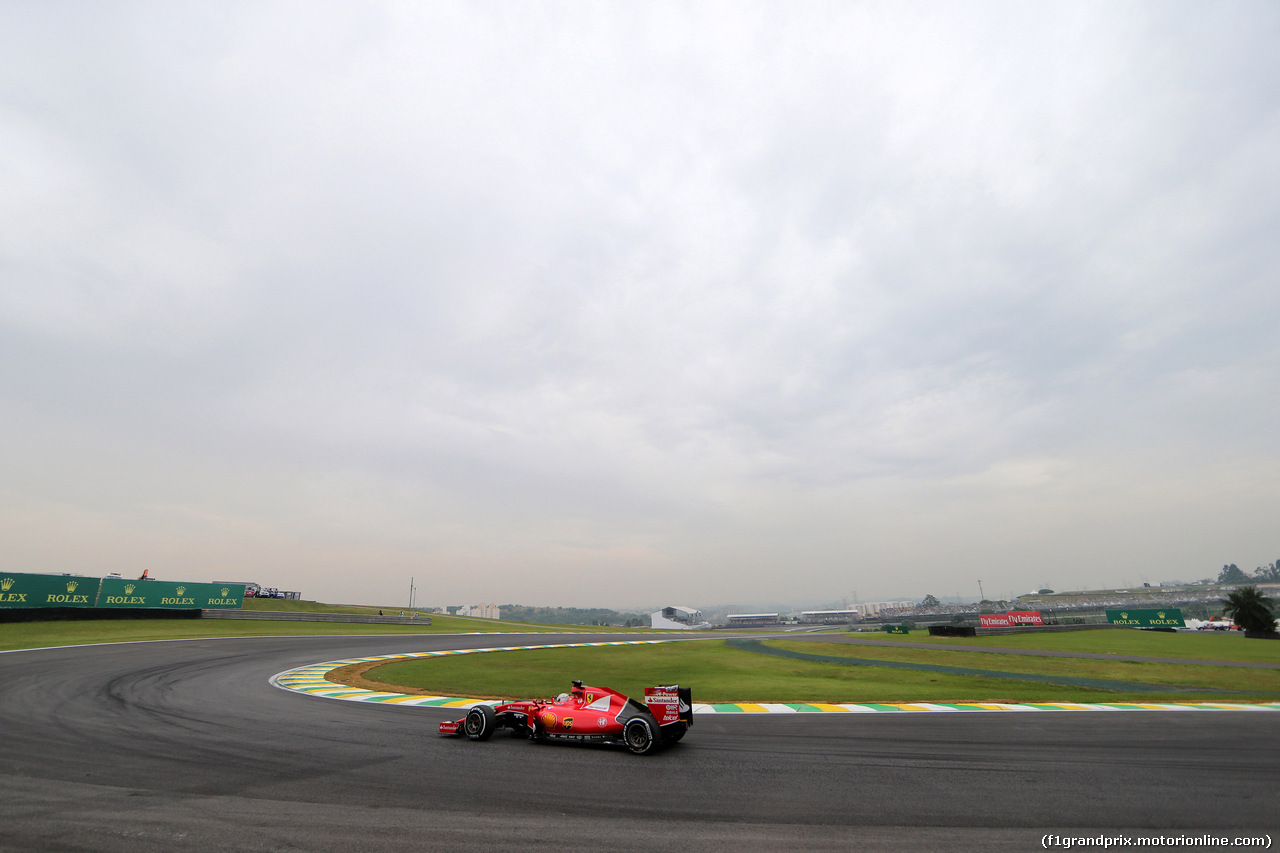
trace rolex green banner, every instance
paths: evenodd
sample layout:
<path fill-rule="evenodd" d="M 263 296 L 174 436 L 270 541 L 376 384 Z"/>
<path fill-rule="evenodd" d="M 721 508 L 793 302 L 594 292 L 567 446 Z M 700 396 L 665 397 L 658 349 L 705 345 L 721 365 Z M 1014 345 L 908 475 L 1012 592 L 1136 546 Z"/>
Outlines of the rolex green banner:
<path fill-rule="evenodd" d="M 1186 627 L 1180 608 L 1165 608 L 1163 609 L 1142 609 L 1106 610 L 1106 619 L 1110 624 L 1128 627 L 1154 627 L 1167 628 Z"/>
<path fill-rule="evenodd" d="M 100 582 L 98 578 L 73 575 L 58 575 L 15 573 L 0 574 L 0 608 L 88 607 L 93 607 L 97 596 Z"/>
<path fill-rule="evenodd" d="M 884 629 L 887 633 L 896 634 L 909 634 L 910 632 L 908 627 L 903 625 L 885 625 Z"/>
<path fill-rule="evenodd" d="M 195 588 L 207 590 L 207 594 L 202 593 L 200 608 L 204 609 L 242 609 L 245 588 L 245 584 L 210 584 L 195 584 Z"/>
<path fill-rule="evenodd" d="M 105 608 L 239 609 L 242 605 L 245 586 L 240 584 L 183 583 L 144 580 L 103 579 L 96 606 Z"/>

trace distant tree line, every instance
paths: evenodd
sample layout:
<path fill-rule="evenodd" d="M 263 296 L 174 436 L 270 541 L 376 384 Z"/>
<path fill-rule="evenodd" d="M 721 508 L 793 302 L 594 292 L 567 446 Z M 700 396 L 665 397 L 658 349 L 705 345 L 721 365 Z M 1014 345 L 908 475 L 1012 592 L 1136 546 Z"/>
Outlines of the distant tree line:
<path fill-rule="evenodd" d="M 501 619 L 505 620 L 543 624 L 637 627 L 648 627 L 650 623 L 649 617 L 622 613 L 610 609 L 600 608 L 530 607 L 504 603 L 500 608 Z"/>
<path fill-rule="evenodd" d="M 1272 563 L 1257 567 L 1251 576 L 1234 564 L 1224 565 L 1218 576 L 1217 583 L 1245 584 L 1251 581 L 1260 582 L 1280 582 L 1280 559 Z"/>

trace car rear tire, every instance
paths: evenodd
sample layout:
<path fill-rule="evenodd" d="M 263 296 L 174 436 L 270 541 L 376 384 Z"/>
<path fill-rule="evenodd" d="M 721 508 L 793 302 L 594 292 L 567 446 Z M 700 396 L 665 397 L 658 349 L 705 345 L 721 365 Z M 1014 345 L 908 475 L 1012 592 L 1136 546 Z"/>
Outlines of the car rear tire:
<path fill-rule="evenodd" d="M 623 739 L 628 749 L 633 753 L 639 755 L 649 754 L 656 751 L 660 745 L 655 723 L 644 717 L 635 717 L 627 722 L 623 731 Z"/>
<path fill-rule="evenodd" d="M 687 732 L 687 725 L 682 720 L 681 722 L 670 725 L 663 728 L 663 739 L 665 743 L 672 744 L 681 740 Z"/>
<path fill-rule="evenodd" d="M 464 729 L 468 739 L 484 741 L 490 738 L 496 727 L 496 715 L 492 707 L 488 705 L 479 705 L 468 711 L 464 721 Z"/>

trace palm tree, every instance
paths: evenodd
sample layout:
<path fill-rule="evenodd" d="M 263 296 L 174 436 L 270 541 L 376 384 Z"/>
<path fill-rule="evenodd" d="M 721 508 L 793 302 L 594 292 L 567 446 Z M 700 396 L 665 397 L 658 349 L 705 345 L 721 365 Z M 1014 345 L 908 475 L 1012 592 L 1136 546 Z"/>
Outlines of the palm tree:
<path fill-rule="evenodd" d="M 1225 614 L 1233 617 L 1234 621 L 1247 632 L 1276 633 L 1276 620 L 1272 611 L 1275 602 L 1269 597 L 1265 596 L 1256 586 L 1245 586 L 1232 591 L 1221 601 Z"/>

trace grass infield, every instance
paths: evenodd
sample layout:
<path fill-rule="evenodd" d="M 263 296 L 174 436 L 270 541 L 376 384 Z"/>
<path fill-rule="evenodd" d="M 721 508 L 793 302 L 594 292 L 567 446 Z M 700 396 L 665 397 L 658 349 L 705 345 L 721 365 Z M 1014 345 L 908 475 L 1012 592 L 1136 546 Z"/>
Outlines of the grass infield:
<path fill-rule="evenodd" d="M 546 625 L 431 614 L 431 625 L 307 622 L 278 622 L 207 619 L 156 619 L 82 620 L 0 623 L 0 651 L 85 644 L 154 640 L 273 636 L 392 635 L 448 634 L 481 632 L 542 633 L 605 632 L 609 630 L 595 627 Z M 309 602 L 285 602 L 277 601 L 246 602 L 246 609 L 333 613 L 378 613 L 378 607 L 326 605 Z M 400 608 L 381 608 L 386 615 L 399 615 Z"/>
<path fill-rule="evenodd" d="M 861 632 L 846 635 L 862 639 L 909 642 L 931 647 L 970 646 L 1060 651 L 1175 658 L 1280 663 L 1280 642 L 1246 639 L 1238 632 L 1167 632 L 1104 628 L 1095 630 L 1054 633 L 1036 633 L 966 637 L 935 637 L 922 630 L 905 635 L 890 635 L 884 632 Z"/>
<path fill-rule="evenodd" d="M 468 631 L 476 632 L 603 633 L 617 632 L 636 633 L 649 632 L 648 628 L 625 628 L 613 626 L 561 625 L 455 616 L 434 613 L 421 613 L 447 627 L 449 633 Z M 248 598 L 244 600 L 244 610 L 314 613 L 342 613 L 395 616 L 408 615 L 411 611 L 398 607 L 385 607 L 354 605 L 337 605 L 305 600 L 261 599 Z"/>
<path fill-rule="evenodd" d="M 730 647 L 723 641 L 680 642 L 661 645 L 519 651 L 392 662 L 365 671 L 362 678 L 387 690 L 485 698 L 523 698 L 556 695 L 575 678 L 641 696 L 645 686 L 676 683 L 693 687 L 696 702 L 1037 702 L 1274 701 L 1280 698 L 1280 672 L 1226 667 L 1045 658 L 1009 655 L 847 646 L 785 639 L 769 645 L 826 656 L 844 656 L 865 661 L 892 660 L 1021 673 L 1070 676 L 1170 686 L 1179 690 L 1131 692 L 1011 680 L 979 675 L 960 675 L 770 657 Z M 1086 642 L 1079 651 L 1095 651 Z"/>

